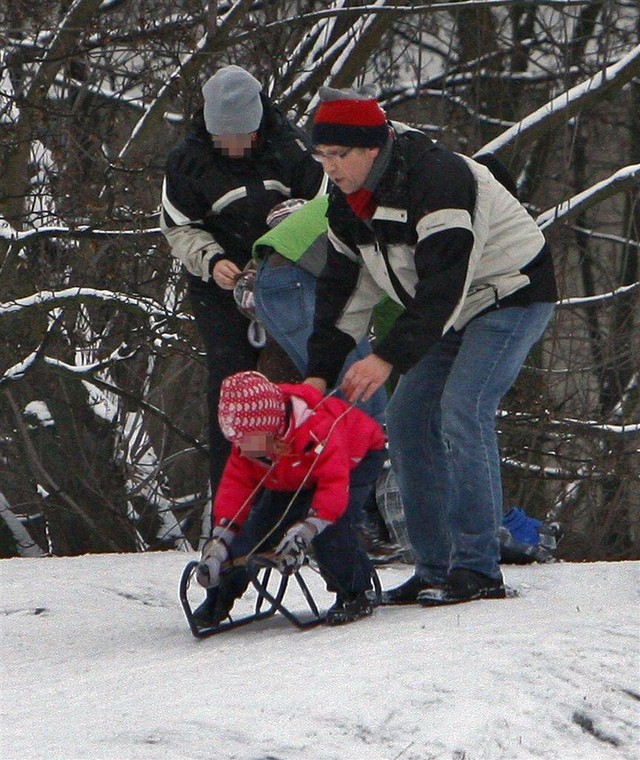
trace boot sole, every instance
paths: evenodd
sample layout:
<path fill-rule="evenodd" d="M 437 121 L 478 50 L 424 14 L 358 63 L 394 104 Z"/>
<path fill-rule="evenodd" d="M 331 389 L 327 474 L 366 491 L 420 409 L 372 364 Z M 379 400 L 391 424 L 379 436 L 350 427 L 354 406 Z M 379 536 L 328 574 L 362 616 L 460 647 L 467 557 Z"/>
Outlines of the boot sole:
<path fill-rule="evenodd" d="M 413 599 L 393 600 L 386 599 L 383 592 L 380 604 L 383 606 L 403 606 L 414 605 L 418 603 L 418 599 L 417 597 Z"/>
<path fill-rule="evenodd" d="M 369 617 L 369 615 L 373 615 L 373 607 L 369 607 L 365 610 L 362 610 L 358 613 L 342 611 L 327 615 L 324 622 L 328 625 L 344 625 L 344 623 L 355 623 L 356 620 L 360 620 L 365 617 Z"/>
<path fill-rule="evenodd" d="M 380 604 L 384 606 L 399 606 L 414 605 L 419 603 L 419 595 L 426 592 L 437 592 L 441 590 L 441 588 L 434 584 L 432 585 L 426 585 L 417 592 L 415 596 L 411 598 L 407 597 L 401 597 L 397 599 L 389 598 L 388 594 L 393 592 L 382 592 L 381 600 Z"/>
<path fill-rule="evenodd" d="M 497 600 L 507 598 L 507 593 L 504 587 L 499 589 L 482 589 L 470 595 L 460 596 L 447 596 L 445 591 L 439 595 L 435 592 L 431 592 L 433 595 L 418 596 L 417 602 L 422 606 L 439 606 L 457 604 L 478 600 Z"/>
<path fill-rule="evenodd" d="M 373 609 L 367 611 L 357 615 L 338 614 L 338 615 L 326 618 L 325 621 L 326 625 L 334 627 L 333 626 L 341 625 L 351 623 L 371 615 L 373 611 Z"/>

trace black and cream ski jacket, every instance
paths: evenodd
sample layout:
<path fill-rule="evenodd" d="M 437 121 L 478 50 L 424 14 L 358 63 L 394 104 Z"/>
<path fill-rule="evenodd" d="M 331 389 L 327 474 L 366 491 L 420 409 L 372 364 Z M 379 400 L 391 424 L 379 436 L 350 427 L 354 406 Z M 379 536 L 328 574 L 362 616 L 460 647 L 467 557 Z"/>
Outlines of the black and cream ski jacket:
<path fill-rule="evenodd" d="M 540 229 L 519 201 L 495 178 L 486 166 L 441 147 L 424 134 L 393 121 L 394 143 L 389 163 L 373 193 L 378 208 L 367 223 L 353 214 L 343 193 L 336 186 L 331 190 L 328 213 L 329 239 L 327 263 L 318 281 L 314 330 L 310 339 L 308 376 L 320 376 L 333 385 L 348 351 L 367 333 L 373 308 L 385 293 L 405 308 L 386 337 L 373 350 L 402 373 L 408 371 L 447 330 L 462 330 L 469 320 L 488 309 L 556 300 L 557 294 L 550 252 Z"/>
<path fill-rule="evenodd" d="M 326 179 L 321 166 L 311 157 L 308 136 L 285 118 L 274 104 L 262 95 L 264 113 L 258 134 L 258 144 L 248 157 L 230 157 L 215 149 L 205 126 L 201 108 L 194 116 L 191 128 L 185 139 L 172 149 L 168 156 L 163 186 L 160 226 L 171 247 L 171 252 L 193 276 L 210 281 L 212 267 L 219 258 L 229 258 L 241 268 L 250 260 L 253 242 L 267 231 L 266 216 L 273 206 L 291 197 L 310 199 L 326 191 Z"/>

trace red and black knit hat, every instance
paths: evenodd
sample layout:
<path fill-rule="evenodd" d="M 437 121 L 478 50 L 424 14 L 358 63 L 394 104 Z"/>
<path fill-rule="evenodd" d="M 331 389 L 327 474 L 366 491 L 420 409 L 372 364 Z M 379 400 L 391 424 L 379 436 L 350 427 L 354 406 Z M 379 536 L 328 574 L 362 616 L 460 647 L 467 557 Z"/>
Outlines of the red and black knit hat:
<path fill-rule="evenodd" d="M 375 99 L 368 95 L 359 93 L 352 89 L 340 90 L 322 86 L 319 91 L 320 104 L 315 114 L 312 132 L 312 144 L 337 145 L 349 147 L 384 147 L 390 134 L 385 113 Z"/>
<path fill-rule="evenodd" d="M 259 372 L 245 371 L 228 377 L 222 382 L 218 408 L 218 419 L 222 433 L 231 443 L 237 443 L 245 434 L 264 433 L 279 436 L 284 435 L 286 422 L 286 408 L 285 397 L 281 389 Z"/>

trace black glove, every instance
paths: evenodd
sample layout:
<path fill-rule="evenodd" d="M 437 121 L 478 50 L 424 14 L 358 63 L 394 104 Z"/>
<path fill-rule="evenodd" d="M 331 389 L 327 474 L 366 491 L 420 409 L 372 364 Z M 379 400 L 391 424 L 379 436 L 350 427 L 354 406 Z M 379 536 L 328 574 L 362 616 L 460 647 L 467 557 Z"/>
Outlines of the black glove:
<path fill-rule="evenodd" d="M 312 540 L 330 523 L 319 518 L 312 517 L 294 524 L 286 533 L 275 550 L 278 569 L 286 575 L 296 572 L 304 563 L 308 547 Z"/>

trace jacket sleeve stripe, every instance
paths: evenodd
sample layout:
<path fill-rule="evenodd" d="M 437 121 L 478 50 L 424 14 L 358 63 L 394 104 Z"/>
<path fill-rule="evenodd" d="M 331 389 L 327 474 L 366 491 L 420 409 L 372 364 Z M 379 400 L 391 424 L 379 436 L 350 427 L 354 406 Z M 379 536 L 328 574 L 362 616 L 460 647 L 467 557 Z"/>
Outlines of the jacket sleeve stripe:
<path fill-rule="evenodd" d="M 315 196 L 316 198 L 320 196 L 326 195 L 328 191 L 329 181 L 328 175 L 324 172 L 322 178 L 320 185 L 317 192 Z"/>
<path fill-rule="evenodd" d="M 182 212 L 169 200 L 167 190 L 167 182 L 165 177 L 162 188 L 162 205 L 165 212 L 165 216 L 176 226 L 181 226 L 185 225 L 202 223 L 202 219 L 192 219 Z"/>
<path fill-rule="evenodd" d="M 450 229 L 466 229 L 473 233 L 473 226 L 471 217 L 468 211 L 462 209 L 449 208 L 438 210 L 427 214 L 420 219 L 416 226 L 419 242 L 434 234 Z"/>
<path fill-rule="evenodd" d="M 243 186 L 243 187 L 236 188 L 228 192 L 222 196 L 212 205 L 211 210 L 213 214 L 219 214 L 228 206 L 234 202 L 248 196 L 247 188 Z"/>
<path fill-rule="evenodd" d="M 291 194 L 291 188 L 287 186 L 275 179 L 265 180 L 264 179 L 263 184 L 265 190 L 273 190 L 278 192 L 290 198 Z"/>

